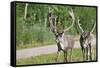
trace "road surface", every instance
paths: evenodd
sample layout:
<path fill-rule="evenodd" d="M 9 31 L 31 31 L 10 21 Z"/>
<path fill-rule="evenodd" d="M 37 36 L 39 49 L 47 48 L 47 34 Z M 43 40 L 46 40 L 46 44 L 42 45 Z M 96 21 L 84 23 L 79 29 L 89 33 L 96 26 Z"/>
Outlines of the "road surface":
<path fill-rule="evenodd" d="M 53 45 L 49 45 L 40 47 L 36 47 L 27 49 L 19 50 L 16 52 L 16 57 L 17 59 L 30 57 L 33 56 L 38 56 L 44 54 L 48 54 L 52 53 L 57 52 L 57 45 L 55 44 Z M 80 44 L 79 41 L 76 41 L 74 47 L 75 48 L 80 48 Z M 96 39 L 95 37 L 92 43 L 92 44 L 96 44 Z"/>

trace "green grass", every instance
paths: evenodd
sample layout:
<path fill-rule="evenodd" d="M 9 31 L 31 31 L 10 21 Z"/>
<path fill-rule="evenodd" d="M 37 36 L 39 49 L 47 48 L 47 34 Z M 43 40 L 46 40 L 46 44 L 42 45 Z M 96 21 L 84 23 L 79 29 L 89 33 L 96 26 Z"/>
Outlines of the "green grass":
<path fill-rule="evenodd" d="M 64 58 L 63 57 L 63 52 L 61 52 L 58 58 L 58 62 L 55 61 L 56 53 L 49 54 L 45 55 L 35 56 L 37 57 L 31 57 L 23 59 L 17 59 L 17 65 L 23 65 L 36 64 L 41 64 L 54 63 L 59 63 L 63 62 Z M 81 49 L 79 48 L 75 49 L 73 49 L 72 56 L 72 60 L 68 62 L 77 62 L 82 61 Z M 95 60 L 97 59 L 92 59 Z M 68 58 L 69 58 L 69 57 L 68 56 Z"/>
<path fill-rule="evenodd" d="M 16 46 L 16 50 L 27 49 L 28 48 L 39 47 L 49 45 L 51 45 L 55 43 L 55 41 L 51 40 L 47 42 L 46 41 L 42 43 L 41 42 L 37 42 L 33 41 L 32 42 L 31 44 L 26 44 L 22 45 L 22 44 Z"/>

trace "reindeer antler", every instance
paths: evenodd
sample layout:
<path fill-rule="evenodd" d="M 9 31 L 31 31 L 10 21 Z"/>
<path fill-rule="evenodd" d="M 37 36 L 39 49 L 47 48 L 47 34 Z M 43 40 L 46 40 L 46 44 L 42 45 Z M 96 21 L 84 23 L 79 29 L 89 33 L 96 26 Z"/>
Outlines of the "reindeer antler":
<path fill-rule="evenodd" d="M 49 20 L 50 28 L 52 32 L 55 32 L 57 28 L 56 27 L 56 22 L 57 16 L 54 15 L 52 10 L 49 6 L 49 11 L 48 16 Z"/>
<path fill-rule="evenodd" d="M 85 31 L 82 29 L 80 22 L 79 24 L 80 20 L 78 15 L 78 25 L 82 33 Z"/>
<path fill-rule="evenodd" d="M 49 11 L 49 13 L 52 13 L 52 11 L 51 7 L 48 7 Z"/>
<path fill-rule="evenodd" d="M 70 16 L 71 16 L 74 21 L 75 19 L 74 13 L 72 7 L 69 12 L 68 10 Z"/>
<path fill-rule="evenodd" d="M 64 32 L 68 31 L 73 25 L 75 21 L 75 18 L 74 13 L 72 7 L 69 12 L 69 14 L 72 18 L 73 21 L 72 22 L 71 26 L 64 30 Z"/>
<path fill-rule="evenodd" d="M 94 30 L 96 25 L 96 22 L 95 22 L 93 27 L 91 31 L 91 34 Z M 93 23 L 93 18 L 92 21 Z"/>

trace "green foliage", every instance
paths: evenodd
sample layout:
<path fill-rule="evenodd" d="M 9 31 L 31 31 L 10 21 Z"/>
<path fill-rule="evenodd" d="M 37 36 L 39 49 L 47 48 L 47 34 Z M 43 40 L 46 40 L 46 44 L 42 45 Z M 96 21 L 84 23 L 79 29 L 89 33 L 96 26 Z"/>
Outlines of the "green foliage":
<path fill-rule="evenodd" d="M 91 7 L 76 7 L 75 10 L 76 16 L 79 16 L 80 18 L 80 23 L 83 25 L 81 25 L 85 31 L 91 31 L 91 27 L 92 28 L 96 20 L 96 8 L 95 7 L 89 8 Z M 92 18 L 94 21 L 94 22 L 91 22 Z"/>
<path fill-rule="evenodd" d="M 58 26 L 58 30 L 61 30 L 67 28 L 72 24 L 72 20 L 68 13 L 68 11 L 70 8 L 71 7 L 72 7 L 75 13 L 75 17 L 76 21 L 73 27 L 67 32 L 65 33 L 68 34 L 75 35 L 80 33 L 77 32 L 80 32 L 78 27 L 77 24 L 77 16 L 81 17 L 80 18 L 80 22 L 82 25 L 80 26 L 82 26 L 84 30 L 89 31 L 90 31 L 93 26 L 94 22 L 91 22 L 91 19 L 94 19 L 95 22 L 96 18 L 96 8 L 92 7 L 84 7 L 72 6 L 68 6 L 62 5 L 64 6 L 54 5 L 49 5 L 43 4 L 45 5 L 37 4 L 28 4 L 27 14 L 26 15 L 26 19 L 24 19 L 25 7 L 25 3 L 17 3 L 16 6 L 16 37 L 17 47 L 20 46 L 25 46 L 27 44 L 31 44 L 34 46 L 33 47 L 36 45 L 31 43 L 33 42 L 32 41 L 38 42 L 36 43 L 40 43 L 42 44 L 46 42 L 49 44 L 50 43 L 55 43 L 53 42 L 55 37 L 54 36 L 49 30 L 49 27 L 47 27 L 49 21 L 48 20 L 48 9 L 50 6 L 52 10 L 55 15 L 58 16 L 58 22 L 59 22 L 57 26 Z"/>

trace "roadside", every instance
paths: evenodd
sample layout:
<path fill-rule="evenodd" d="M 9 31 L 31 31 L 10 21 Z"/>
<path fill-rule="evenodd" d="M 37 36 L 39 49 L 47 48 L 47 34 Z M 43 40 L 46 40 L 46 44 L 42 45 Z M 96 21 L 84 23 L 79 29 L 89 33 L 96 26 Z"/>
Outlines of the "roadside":
<path fill-rule="evenodd" d="M 57 45 L 55 44 L 53 45 L 49 45 L 41 47 L 36 47 L 27 49 L 19 50 L 16 52 L 16 57 L 17 59 L 30 57 L 33 56 L 38 56 L 44 54 L 51 54 L 52 53 L 57 52 Z M 76 41 L 74 47 L 75 48 L 80 48 L 80 44 L 79 41 Z M 96 38 L 94 38 L 92 44 L 93 45 L 97 44 L 96 43 Z"/>

